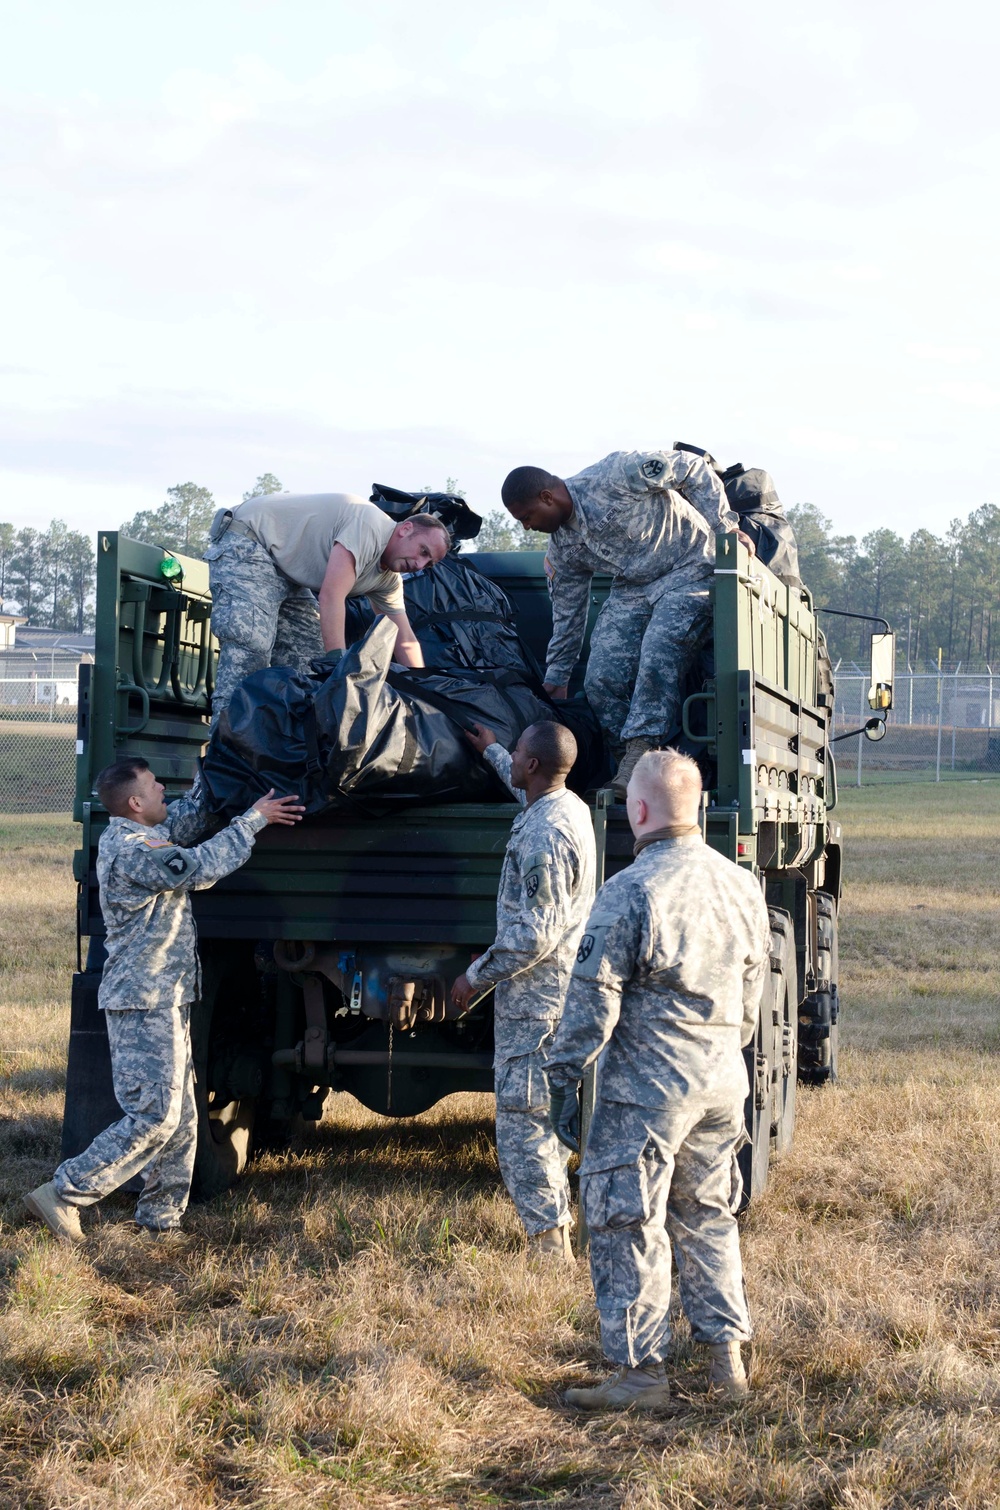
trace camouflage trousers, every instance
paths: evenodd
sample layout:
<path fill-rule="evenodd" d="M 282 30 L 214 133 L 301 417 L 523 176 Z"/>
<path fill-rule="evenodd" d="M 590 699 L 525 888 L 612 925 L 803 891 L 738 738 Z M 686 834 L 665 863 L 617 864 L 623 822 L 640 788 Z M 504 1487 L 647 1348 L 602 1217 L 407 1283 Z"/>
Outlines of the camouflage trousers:
<path fill-rule="evenodd" d="M 495 1072 L 497 1152 L 503 1180 L 529 1237 L 572 1222 L 566 1168 L 570 1152 L 558 1141 L 549 1124 L 550 1095 L 545 1071 L 546 1049 L 553 1035 L 549 1031 L 542 1044 L 531 1051 L 496 1059 Z M 527 1024 L 535 1030 L 529 1035 L 538 1043 L 539 1025 Z"/>
<path fill-rule="evenodd" d="M 751 1333 L 735 1214 L 740 1192 L 734 1185 L 735 1151 L 744 1131 L 742 1103 L 663 1113 L 598 1100 L 581 1169 L 581 1201 L 591 1233 L 590 1260 L 604 1353 L 614 1364 L 632 1366 L 665 1359 L 670 1336 L 671 1248 L 677 1264 L 680 1298 L 696 1341 L 707 1343 L 750 1339 Z"/>
<path fill-rule="evenodd" d="M 613 744 L 632 738 L 665 736 L 680 728 L 682 682 L 704 636 L 709 612 L 707 579 L 678 575 L 676 582 L 652 584 L 659 595 L 654 601 L 642 587 L 614 587 L 602 608 L 593 630 L 585 679 L 585 694 L 606 734 Z"/>
<path fill-rule="evenodd" d="M 228 704 L 234 690 L 245 677 L 274 664 L 305 670 L 312 659 L 323 654 L 318 605 L 314 592 L 291 581 L 278 570 L 266 549 L 254 539 L 231 528 L 217 542 L 210 545 L 203 558 L 209 563 L 212 600 L 211 628 L 220 645 L 212 707 L 212 728 Z"/>
<path fill-rule="evenodd" d="M 178 1007 L 171 1005 L 142 1010 L 108 1010 L 104 1012 L 110 1048 L 115 1096 L 125 1116 L 96 1137 L 85 1151 L 59 1165 L 52 1179 L 60 1198 L 79 1206 L 91 1205 L 140 1174 L 144 1184 L 134 1217 L 141 1226 L 160 1230 L 178 1227 L 188 1203 L 197 1142 L 197 1121 L 190 1033 L 190 1005 Z"/>

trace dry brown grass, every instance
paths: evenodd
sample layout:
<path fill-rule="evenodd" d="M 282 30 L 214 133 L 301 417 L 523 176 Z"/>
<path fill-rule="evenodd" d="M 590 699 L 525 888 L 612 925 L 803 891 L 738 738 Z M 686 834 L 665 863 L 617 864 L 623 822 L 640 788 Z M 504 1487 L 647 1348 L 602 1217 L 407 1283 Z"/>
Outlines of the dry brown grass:
<path fill-rule="evenodd" d="M 497 1176 L 487 1098 L 460 1097 L 413 1123 L 392 1126 L 338 1097 L 309 1143 L 261 1162 L 233 1194 L 192 1211 L 187 1235 L 153 1247 L 121 1224 L 129 1205 L 111 1202 L 83 1251 L 67 1253 L 22 1220 L 19 1194 L 49 1172 L 57 1151 L 73 895 L 65 863 L 73 828 L 53 820 L 3 819 L 4 884 L 0 899 L 0 1067 L 7 1075 L 0 1100 L 0 1506 L 73 1507 L 467 1506 L 554 1503 L 647 1510 L 709 1506 L 809 1507 L 986 1506 L 1000 1505 L 1000 1265 L 997 1261 L 1000 1159 L 996 949 L 1000 783 L 849 793 L 843 802 L 851 865 L 841 957 L 847 1047 L 840 1086 L 802 1097 L 796 1148 L 747 1222 L 743 1244 L 756 1325 L 753 1399 L 737 1409 L 707 1402 L 704 1360 L 678 1325 L 676 1410 L 660 1420 L 579 1420 L 558 1406 L 558 1389 L 600 1369 L 594 1312 L 584 1268 L 568 1279 L 524 1266 L 516 1223 Z"/>

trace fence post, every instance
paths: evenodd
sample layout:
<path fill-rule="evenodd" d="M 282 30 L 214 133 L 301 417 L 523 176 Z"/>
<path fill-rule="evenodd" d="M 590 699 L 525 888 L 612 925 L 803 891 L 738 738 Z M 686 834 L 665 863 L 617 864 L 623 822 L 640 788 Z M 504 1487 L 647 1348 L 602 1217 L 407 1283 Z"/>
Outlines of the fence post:
<path fill-rule="evenodd" d="M 987 726 L 989 731 L 992 731 L 993 725 L 993 674 L 991 665 L 987 664 L 987 670 L 989 678 L 988 709 L 988 715 Z"/>
<path fill-rule="evenodd" d="M 864 734 L 860 734 L 858 738 L 857 767 L 856 785 L 859 789 L 862 785 L 862 764 L 863 746 L 865 742 Z M 862 675 L 860 685 L 861 690 L 860 717 L 863 722 L 865 718 L 866 696 L 865 679 Z"/>
<path fill-rule="evenodd" d="M 960 661 L 955 673 L 951 712 L 952 726 L 952 737 L 951 770 L 955 772 L 957 729 L 956 725 L 957 721 L 956 715 L 958 686 L 958 671 L 962 663 Z"/>
<path fill-rule="evenodd" d="M 939 783 L 940 779 L 942 732 L 943 679 L 941 672 L 941 665 L 942 651 L 939 647 L 938 668 L 938 713 L 937 736 L 936 769 L 935 781 Z"/>

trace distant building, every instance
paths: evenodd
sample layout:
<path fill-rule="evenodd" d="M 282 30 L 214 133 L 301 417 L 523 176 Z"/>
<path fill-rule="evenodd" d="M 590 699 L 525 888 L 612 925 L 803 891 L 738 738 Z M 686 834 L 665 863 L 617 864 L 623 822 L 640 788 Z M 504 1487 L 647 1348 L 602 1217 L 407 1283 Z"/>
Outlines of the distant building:
<path fill-rule="evenodd" d="M 14 648 L 16 641 L 16 633 L 18 628 L 27 624 L 26 617 L 3 612 L 3 603 L 0 599 L 0 651 Z"/>
<path fill-rule="evenodd" d="M 30 627 L 25 617 L 0 613 L 0 707 L 7 716 L 40 716 L 15 710 L 48 709 L 50 718 L 57 708 L 68 710 L 76 707 L 78 668 L 82 662 L 94 662 L 95 634 Z"/>
<path fill-rule="evenodd" d="M 20 629 L 17 635 L 16 647 L 19 652 L 32 652 L 40 656 L 54 656 L 58 661 L 73 660 L 94 660 L 95 636 L 93 632 L 79 634 L 75 632 L 28 626 Z M 27 625 L 26 619 L 19 619 L 18 624 Z"/>

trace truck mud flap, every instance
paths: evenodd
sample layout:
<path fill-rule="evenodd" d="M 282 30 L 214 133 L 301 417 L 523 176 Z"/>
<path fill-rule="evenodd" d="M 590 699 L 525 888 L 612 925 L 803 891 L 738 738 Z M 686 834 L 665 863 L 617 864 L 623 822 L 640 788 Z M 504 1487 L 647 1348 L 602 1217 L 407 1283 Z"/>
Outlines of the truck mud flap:
<path fill-rule="evenodd" d="M 72 985 L 70 1031 L 61 1152 L 61 1159 L 73 1157 L 83 1151 L 97 1134 L 121 1118 L 123 1114 L 114 1094 L 108 1041 L 104 1015 L 98 1008 L 98 993 L 101 977 L 99 972 L 74 973 Z M 142 1182 L 137 1178 L 122 1188 L 139 1191 Z"/>

